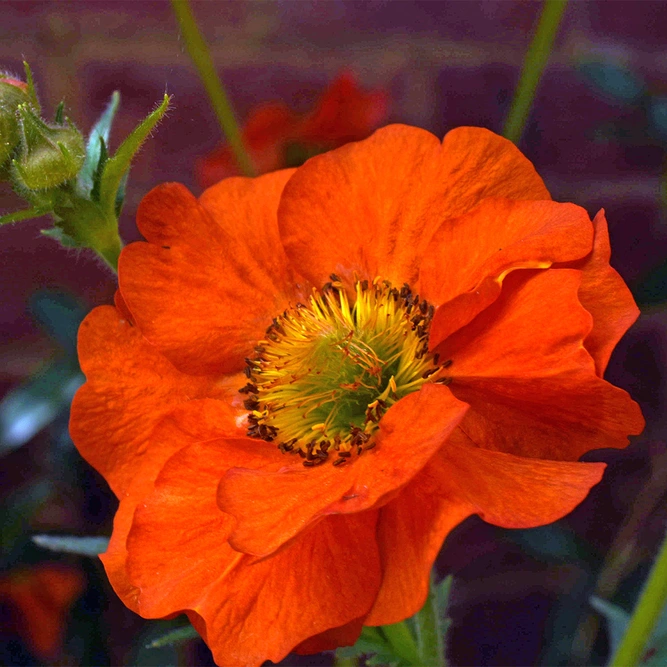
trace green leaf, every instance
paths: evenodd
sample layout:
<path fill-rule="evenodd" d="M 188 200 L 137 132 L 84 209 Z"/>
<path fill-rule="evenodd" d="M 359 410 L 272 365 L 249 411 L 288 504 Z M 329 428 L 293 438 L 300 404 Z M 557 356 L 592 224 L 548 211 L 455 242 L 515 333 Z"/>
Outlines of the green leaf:
<path fill-rule="evenodd" d="M 64 410 L 68 408 L 76 391 L 84 381 L 83 376 L 71 360 L 66 359 L 53 362 L 30 379 L 7 393 L 0 402 L 0 456 L 21 446 L 27 442 L 37 433 L 50 423 Z"/>
<path fill-rule="evenodd" d="M 107 550 L 109 542 L 109 538 L 88 536 L 81 537 L 75 536 L 65 536 L 42 534 L 32 536 L 32 541 L 38 546 L 53 552 L 74 554 L 79 555 L 93 557 L 97 556 Z"/>
<path fill-rule="evenodd" d="M 129 169 L 131 163 L 141 146 L 166 112 L 170 102 L 170 97 L 165 94 L 163 101 L 157 109 L 144 119 L 123 142 L 113 157 L 108 160 L 104 168 L 100 185 L 100 202 L 106 214 L 110 217 L 115 216 L 117 197 L 124 176 Z"/>
<path fill-rule="evenodd" d="M 78 184 L 84 195 L 88 195 L 93 190 L 95 173 L 102 171 L 103 163 L 100 167 L 102 153 L 101 148 L 101 140 L 104 142 L 105 152 L 109 142 L 111 127 L 120 102 L 120 94 L 115 90 L 106 108 L 93 127 L 88 138 L 86 149 L 86 158 L 83 166 L 78 175 Z"/>
<path fill-rule="evenodd" d="M 0 216 L 0 225 L 12 223 L 39 217 L 49 212 L 50 211 L 35 207 L 27 209 L 22 209 L 13 213 L 7 214 L 3 216 Z"/>
<path fill-rule="evenodd" d="M 173 630 L 151 641 L 144 646 L 148 649 L 156 649 L 181 643 L 192 639 L 199 638 L 200 636 L 192 625 L 188 625 Z"/>

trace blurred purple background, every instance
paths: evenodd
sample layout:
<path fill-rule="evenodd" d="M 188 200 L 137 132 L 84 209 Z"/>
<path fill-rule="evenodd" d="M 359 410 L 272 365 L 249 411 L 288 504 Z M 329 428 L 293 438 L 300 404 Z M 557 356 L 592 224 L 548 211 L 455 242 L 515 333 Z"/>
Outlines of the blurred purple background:
<path fill-rule="evenodd" d="M 458 125 L 477 125 L 500 133 L 540 6 L 537 1 L 505 0 L 404 2 L 400 0 L 330 0 L 212 1 L 192 3 L 240 120 L 258 103 L 281 99 L 298 111 L 308 111 L 326 85 L 342 68 L 352 68 L 365 88 L 385 88 L 391 96 L 390 121 L 419 125 L 439 135 Z M 666 169 L 667 141 L 648 121 L 646 98 L 629 104 L 586 77 L 581 62 L 611 62 L 634 73 L 657 100 L 667 92 L 667 1 L 570 1 L 521 144 L 557 200 L 579 203 L 593 215 L 604 206 L 612 240 L 612 263 L 637 294 L 667 258 L 667 216 L 659 195 Z M 604 481 L 564 524 L 582 543 L 579 562 L 532 556 L 530 547 L 473 518 L 450 536 L 439 561 L 441 572 L 455 572 L 451 653 L 453 665 L 562 664 L 559 651 L 545 657 L 544 646 L 573 631 L 572 609 L 583 610 L 601 560 L 665 446 L 665 373 L 667 307 L 656 297 L 615 352 L 607 376 L 641 403 L 647 422 L 646 433 L 623 452 L 590 455 L 611 464 Z M 46 116 L 64 98 L 68 115 L 86 133 L 115 90 L 121 91 L 121 105 L 112 134 L 112 148 L 150 111 L 165 91 L 174 96 L 171 112 L 140 153 L 132 169 L 121 229 L 126 242 L 139 238 L 133 219 L 140 197 L 160 181 L 179 180 L 195 191 L 194 160 L 220 143 L 218 125 L 183 47 L 167 1 L 7 1 L 0 8 L 0 68 L 21 75 L 23 58 L 31 64 Z M 54 347 L 31 318 L 27 305 L 36 288 L 60 287 L 79 296 L 88 307 L 112 301 L 115 278 L 88 254 L 65 250 L 38 233 L 45 224 L 34 221 L 0 228 L 0 391 L 24 378 L 52 353 Z M 630 573 L 629 598 L 641 580 L 665 523 L 665 509 L 651 513 L 639 525 L 641 549 Z M 108 623 L 111 663 L 126 660 L 128 639 L 123 623 L 134 631 L 140 626 L 114 602 Z M 42 529 L 85 531 L 85 521 L 69 522 L 55 516 L 40 523 Z M 101 494 L 100 524 L 109 527 L 111 500 L 105 500 L 104 483 L 88 472 Z M 12 210 L 21 203 L 0 183 L 0 213 Z M 18 452 L 3 460 L 7 466 L 23 465 Z M 556 601 L 566 599 L 572 606 L 562 614 Z M 38 460 L 39 443 L 27 447 Z"/>

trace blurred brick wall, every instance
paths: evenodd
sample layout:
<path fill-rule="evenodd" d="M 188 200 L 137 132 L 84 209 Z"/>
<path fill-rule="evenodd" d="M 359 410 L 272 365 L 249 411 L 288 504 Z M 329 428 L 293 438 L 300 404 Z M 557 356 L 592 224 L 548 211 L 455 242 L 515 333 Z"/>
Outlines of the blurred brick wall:
<path fill-rule="evenodd" d="M 297 109 L 307 109 L 324 86 L 342 67 L 351 67 L 367 87 L 386 87 L 392 95 L 391 120 L 420 125 L 440 135 L 456 125 L 469 124 L 500 130 L 540 6 L 538 2 L 507 0 L 405 2 L 398 0 L 317 0 L 221 1 L 194 2 L 195 11 L 212 46 L 213 54 L 241 119 L 256 103 L 281 97 Z M 31 63 L 46 112 L 51 113 L 60 99 L 65 99 L 71 118 L 86 132 L 115 89 L 121 90 L 122 100 L 114 137 L 123 136 L 149 111 L 166 90 L 174 96 L 172 112 L 135 161 L 122 227 L 126 241 L 138 238 L 133 219 L 138 201 L 149 188 L 164 180 L 180 180 L 195 190 L 192 167 L 196 157 L 214 147 L 221 135 L 181 44 L 168 1 L 4 1 L 0 10 L 0 67 L 20 74 L 23 57 Z M 607 209 L 615 251 L 615 266 L 632 282 L 667 255 L 667 232 L 657 197 L 665 150 L 650 141 L 631 147 L 591 140 L 596 125 L 621 119 L 629 112 L 592 91 L 575 72 L 574 58 L 589 53 L 607 54 L 643 74 L 655 86 L 667 89 L 667 2 L 653 1 L 571 1 L 522 146 L 545 179 L 555 198 L 581 203 L 593 214 L 601 205 Z M 27 295 L 38 285 L 62 285 L 82 294 L 90 304 L 109 300 L 114 280 L 87 255 L 71 254 L 38 235 L 40 224 L 33 221 L 0 230 L 0 277 L 3 287 L 0 341 L 35 333 L 25 310 Z M 0 186 L 0 212 L 16 204 L 8 189 Z"/>

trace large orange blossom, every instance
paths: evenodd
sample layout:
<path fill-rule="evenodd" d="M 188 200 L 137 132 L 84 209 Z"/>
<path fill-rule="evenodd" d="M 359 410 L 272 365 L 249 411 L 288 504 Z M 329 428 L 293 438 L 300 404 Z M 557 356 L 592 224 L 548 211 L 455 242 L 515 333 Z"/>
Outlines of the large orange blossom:
<path fill-rule="evenodd" d="M 120 501 L 109 548 L 102 558 L 115 591 L 129 607 L 148 619 L 185 611 L 221 665 L 258 665 L 267 659 L 277 661 L 293 650 L 308 653 L 354 642 L 363 625 L 392 624 L 416 613 L 426 598 L 430 569 L 448 532 L 472 513 L 504 528 L 532 527 L 552 522 L 570 512 L 601 478 L 605 464 L 577 462 L 583 453 L 596 448 L 621 448 L 644 427 L 640 410 L 627 393 L 602 379 L 611 351 L 639 313 L 626 286 L 612 267 L 604 212 L 593 220 L 575 204 L 554 202 L 531 164 L 511 143 L 484 129 L 460 127 L 441 141 L 424 130 L 394 124 L 368 138 L 314 158 L 301 167 L 250 179 L 229 177 L 195 198 L 181 184 L 163 184 L 146 195 L 137 222 L 147 242 L 133 243 L 121 253 L 116 306 L 97 307 L 80 326 L 79 355 L 87 380 L 74 399 L 70 432 L 83 456 L 105 476 Z"/>

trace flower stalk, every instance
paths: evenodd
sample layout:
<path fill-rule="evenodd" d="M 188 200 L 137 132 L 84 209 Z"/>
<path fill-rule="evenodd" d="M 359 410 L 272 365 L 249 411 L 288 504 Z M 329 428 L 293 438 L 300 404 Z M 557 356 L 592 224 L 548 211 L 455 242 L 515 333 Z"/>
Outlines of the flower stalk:
<path fill-rule="evenodd" d="M 520 141 L 535 95 L 542 73 L 550 55 L 554 40 L 567 4 L 567 0 L 545 0 L 535 33 L 526 55 L 520 77 L 504 127 L 503 136 L 516 144 Z"/>
<path fill-rule="evenodd" d="M 250 176 L 256 175 L 252 161 L 243 143 L 240 130 L 231 104 L 213 63 L 208 46 L 197 24 L 188 0 L 172 0 L 172 6 L 190 57 L 203 83 L 223 133 L 228 141 L 243 175 Z"/>
<path fill-rule="evenodd" d="M 647 642 L 660 617 L 667 600 L 667 534 L 663 541 L 657 558 L 653 566 L 637 603 L 622 641 L 610 663 L 610 667 L 633 667 L 639 664 L 643 656 Z"/>

